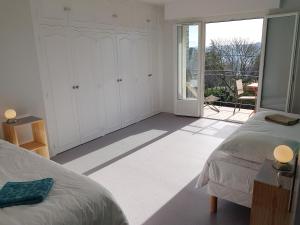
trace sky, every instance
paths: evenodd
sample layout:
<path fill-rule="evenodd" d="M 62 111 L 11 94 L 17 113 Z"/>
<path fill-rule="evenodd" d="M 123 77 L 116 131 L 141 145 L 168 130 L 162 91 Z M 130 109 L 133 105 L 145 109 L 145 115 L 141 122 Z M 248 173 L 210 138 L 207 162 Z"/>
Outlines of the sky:
<path fill-rule="evenodd" d="M 251 42 L 261 42 L 263 22 L 263 19 L 253 19 L 249 20 L 245 20 L 225 22 L 210 23 L 206 24 L 206 48 L 210 45 L 211 40 L 228 39 L 237 38 L 241 38 L 249 40 Z M 190 26 L 190 30 L 189 45 L 190 47 L 194 47 L 198 46 L 198 30 L 197 26 Z"/>

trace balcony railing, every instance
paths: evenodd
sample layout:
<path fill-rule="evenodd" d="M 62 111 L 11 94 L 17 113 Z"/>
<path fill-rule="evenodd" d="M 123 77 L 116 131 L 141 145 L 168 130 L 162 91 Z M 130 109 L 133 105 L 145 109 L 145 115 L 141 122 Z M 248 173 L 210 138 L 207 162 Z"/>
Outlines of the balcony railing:
<path fill-rule="evenodd" d="M 238 94 L 237 95 L 236 80 L 241 79 L 243 84 L 244 96 L 252 96 L 256 94 L 254 89 L 247 86 L 250 84 L 258 82 L 259 75 L 258 71 L 236 72 L 229 70 L 206 70 L 204 79 L 205 83 L 205 87 L 204 94 L 205 97 L 212 95 L 220 99 L 212 104 L 217 105 L 230 107 L 234 107 L 236 103 Z M 199 70 L 189 70 L 191 79 L 187 79 L 187 95 L 191 98 L 197 97 L 197 78 L 199 75 Z M 249 109 L 255 109 L 255 102 L 251 101 L 243 101 L 240 108 Z"/>

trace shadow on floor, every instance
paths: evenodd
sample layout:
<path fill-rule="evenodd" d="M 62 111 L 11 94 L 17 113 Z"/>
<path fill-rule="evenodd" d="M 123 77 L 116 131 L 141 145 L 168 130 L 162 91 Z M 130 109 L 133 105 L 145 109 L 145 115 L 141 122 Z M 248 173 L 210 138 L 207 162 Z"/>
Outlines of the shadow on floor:
<path fill-rule="evenodd" d="M 197 177 L 191 182 L 182 190 L 168 202 L 146 221 L 142 225 L 212 225 L 249 225 L 250 209 L 224 200 L 219 199 L 218 204 L 218 212 L 215 214 L 209 214 L 209 197 L 206 192 L 206 188 L 196 189 L 195 186 L 197 179 Z"/>

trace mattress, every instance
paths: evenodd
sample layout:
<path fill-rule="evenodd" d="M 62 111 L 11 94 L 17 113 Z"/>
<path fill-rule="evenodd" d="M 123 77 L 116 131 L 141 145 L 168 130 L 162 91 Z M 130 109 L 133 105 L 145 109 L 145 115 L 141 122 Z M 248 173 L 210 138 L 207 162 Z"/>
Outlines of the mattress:
<path fill-rule="evenodd" d="M 54 185 L 45 201 L 39 204 L 8 207 L 0 210 L 0 225 L 22 225 L 26 224 L 35 225 L 68 225 L 72 224 L 81 225 L 128 225 L 127 221 L 122 211 L 108 190 L 87 177 L 77 174 L 64 168 L 56 163 L 41 157 L 35 154 L 4 141 L 0 140 L 0 187 L 9 181 L 26 181 L 50 177 L 54 179 Z"/>

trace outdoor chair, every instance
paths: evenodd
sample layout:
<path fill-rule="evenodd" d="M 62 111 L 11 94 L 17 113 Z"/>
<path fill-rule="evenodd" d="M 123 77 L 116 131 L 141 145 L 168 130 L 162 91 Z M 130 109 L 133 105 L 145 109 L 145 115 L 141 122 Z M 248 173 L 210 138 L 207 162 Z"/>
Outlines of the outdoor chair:
<path fill-rule="evenodd" d="M 219 99 L 220 101 L 220 98 L 213 95 L 210 95 L 204 98 L 204 107 L 208 106 L 211 109 L 219 113 L 220 111 L 213 103 L 218 101 Z"/>
<path fill-rule="evenodd" d="M 242 80 L 240 79 L 238 80 L 236 80 L 236 93 L 235 106 L 233 114 L 235 114 L 236 108 L 238 103 L 239 105 L 239 112 L 241 108 L 241 106 L 243 101 L 250 100 L 254 101 L 254 105 L 255 105 L 257 97 L 258 96 L 246 96 L 242 94 L 244 94 L 244 90 Z"/>

